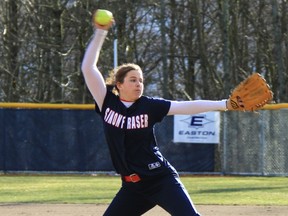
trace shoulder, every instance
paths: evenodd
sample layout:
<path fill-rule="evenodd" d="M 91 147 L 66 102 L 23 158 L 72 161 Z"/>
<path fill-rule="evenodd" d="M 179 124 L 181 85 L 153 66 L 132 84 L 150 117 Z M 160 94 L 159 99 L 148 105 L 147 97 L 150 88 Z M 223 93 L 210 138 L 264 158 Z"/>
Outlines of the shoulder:
<path fill-rule="evenodd" d="M 171 105 L 171 102 L 172 101 L 161 98 L 151 97 L 146 96 L 142 96 L 140 99 L 140 106 L 144 108 L 151 113 L 161 119 L 163 117 L 167 115 Z"/>
<path fill-rule="evenodd" d="M 169 104 L 170 106 L 171 102 L 170 100 L 167 100 L 163 98 L 156 97 L 142 96 L 141 99 L 143 101 L 148 102 L 152 104 Z"/>
<path fill-rule="evenodd" d="M 102 109 L 108 106 L 113 106 L 117 104 L 119 102 L 118 98 L 119 97 L 112 92 L 112 91 L 107 89 L 106 95 L 105 95 L 102 107 Z M 96 103 L 95 102 L 96 106 L 96 111 L 97 113 L 101 113 L 101 112 L 98 107 Z"/>

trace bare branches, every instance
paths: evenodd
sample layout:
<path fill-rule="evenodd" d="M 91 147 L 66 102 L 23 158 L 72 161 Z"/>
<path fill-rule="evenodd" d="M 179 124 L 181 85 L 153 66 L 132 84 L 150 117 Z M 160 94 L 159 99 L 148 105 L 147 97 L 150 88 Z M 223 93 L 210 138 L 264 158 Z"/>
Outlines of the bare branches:
<path fill-rule="evenodd" d="M 54 1 L 43 0 L 25 1 L 0 1 L 0 8 L 0 70 L 0 101 L 14 102 L 21 101 L 85 103 L 93 103 L 92 98 L 85 87 L 80 68 L 81 63 L 86 45 L 93 32 L 91 24 L 91 14 L 97 8 L 104 8 L 112 11 L 115 17 L 116 23 L 114 30 L 109 33 L 100 56 L 99 63 L 105 77 L 113 67 L 113 41 L 117 36 L 118 42 L 118 63 L 134 62 L 141 66 L 145 75 L 146 93 L 150 95 L 182 100 L 199 98 L 220 99 L 228 97 L 232 87 L 236 85 L 245 77 L 255 71 L 262 73 L 272 87 L 277 102 L 284 102 L 288 100 L 288 77 L 287 2 L 283 0 L 239 1 L 217 0 L 213 1 L 187 0 L 163 0 L 161 4 L 156 4 L 153 0 L 143 1 L 112 0 L 108 1 L 76 0 Z"/>

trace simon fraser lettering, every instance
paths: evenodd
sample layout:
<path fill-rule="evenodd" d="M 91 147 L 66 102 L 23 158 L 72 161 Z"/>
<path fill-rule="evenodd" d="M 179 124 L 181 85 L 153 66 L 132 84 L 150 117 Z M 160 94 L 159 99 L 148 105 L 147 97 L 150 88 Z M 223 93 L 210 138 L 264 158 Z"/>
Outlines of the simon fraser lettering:
<path fill-rule="evenodd" d="M 148 123 L 148 115 L 146 114 L 142 114 L 129 117 L 123 115 L 118 113 L 113 110 L 109 108 L 108 108 L 105 110 L 104 121 L 107 123 L 116 127 L 123 129 L 126 127 L 125 129 L 138 129 L 147 128 L 149 124 Z"/>

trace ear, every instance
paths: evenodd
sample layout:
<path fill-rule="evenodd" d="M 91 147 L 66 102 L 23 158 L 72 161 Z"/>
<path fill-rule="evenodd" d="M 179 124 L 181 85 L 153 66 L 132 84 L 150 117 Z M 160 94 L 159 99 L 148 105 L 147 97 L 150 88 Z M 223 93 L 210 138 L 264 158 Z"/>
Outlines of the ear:
<path fill-rule="evenodd" d="M 122 85 L 120 82 L 117 82 L 116 85 L 119 90 L 121 89 Z"/>

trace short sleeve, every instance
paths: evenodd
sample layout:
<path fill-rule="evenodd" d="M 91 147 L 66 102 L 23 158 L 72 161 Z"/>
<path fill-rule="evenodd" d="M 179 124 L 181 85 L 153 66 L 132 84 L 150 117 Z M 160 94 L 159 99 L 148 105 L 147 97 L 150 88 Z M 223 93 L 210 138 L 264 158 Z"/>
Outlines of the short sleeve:
<path fill-rule="evenodd" d="M 156 122 L 160 122 L 168 113 L 171 105 L 171 101 L 160 98 L 148 98 L 150 106 L 150 110 L 153 115 L 154 118 Z"/>

